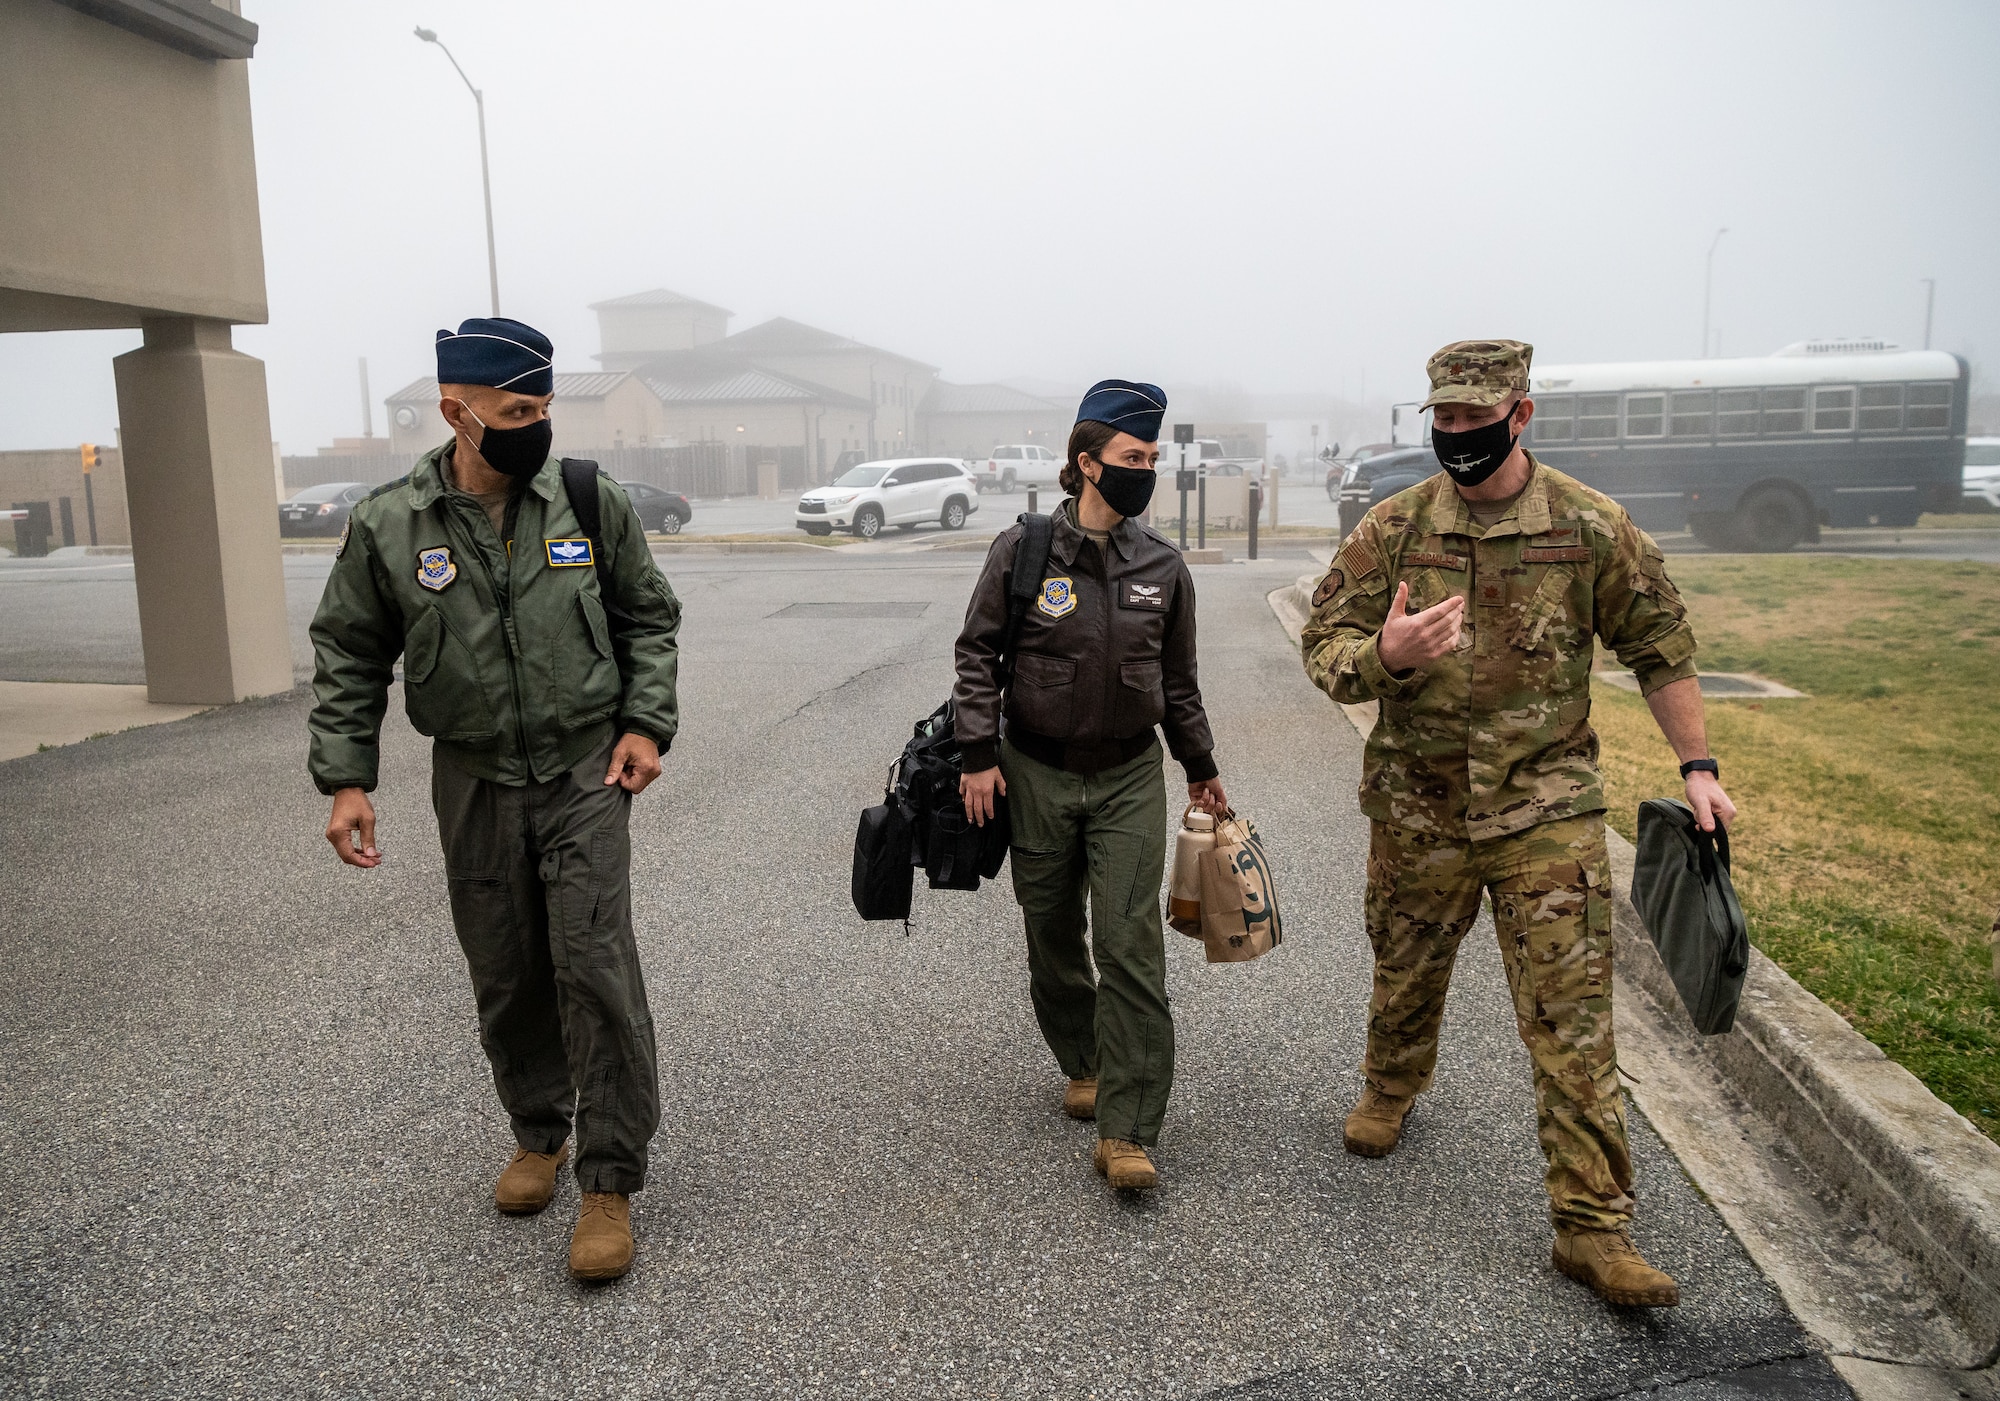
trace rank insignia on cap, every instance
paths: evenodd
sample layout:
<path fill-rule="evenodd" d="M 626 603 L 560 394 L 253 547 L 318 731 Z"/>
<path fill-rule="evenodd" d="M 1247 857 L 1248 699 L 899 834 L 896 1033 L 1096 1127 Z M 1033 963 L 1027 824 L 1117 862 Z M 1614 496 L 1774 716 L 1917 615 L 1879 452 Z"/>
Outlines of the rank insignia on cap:
<path fill-rule="evenodd" d="M 1072 612 L 1076 606 L 1072 582 L 1068 577 L 1045 578 L 1037 604 L 1039 611 L 1050 618 L 1060 618 Z"/>
<path fill-rule="evenodd" d="M 443 590 L 455 580 L 458 572 L 448 547 L 432 547 L 418 551 L 417 582 L 423 587 L 435 592 Z"/>
<path fill-rule="evenodd" d="M 587 538 L 546 540 L 547 562 L 552 567 L 589 567 L 595 564 L 591 543 Z"/>

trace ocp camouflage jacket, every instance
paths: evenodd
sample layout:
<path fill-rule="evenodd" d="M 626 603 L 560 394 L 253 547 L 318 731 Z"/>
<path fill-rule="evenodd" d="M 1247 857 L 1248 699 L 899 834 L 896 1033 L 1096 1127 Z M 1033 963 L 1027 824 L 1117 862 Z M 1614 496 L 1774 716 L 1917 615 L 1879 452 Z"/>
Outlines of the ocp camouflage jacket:
<path fill-rule="evenodd" d="M 1694 673 L 1695 641 L 1660 550 L 1615 501 L 1536 461 L 1529 482 L 1506 517 L 1482 529 L 1442 472 L 1374 506 L 1342 545 L 1316 591 L 1301 645 L 1306 672 L 1334 700 L 1351 704 L 1380 699 L 1380 717 L 1365 747 L 1360 806 L 1367 816 L 1405 828 L 1479 840 L 1606 807 L 1597 765 L 1598 740 L 1589 722 L 1593 633 L 1635 674 L 1644 693 Z M 1467 599 L 1459 644 L 1427 669 L 1394 676 L 1381 665 L 1376 641 L 1400 581 L 1408 581 L 1412 612 L 1458 595 Z"/>
<path fill-rule="evenodd" d="M 603 546 L 611 560 L 618 608 L 630 618 L 613 629 L 555 458 L 546 463 L 509 504 L 510 542 L 503 542 L 477 501 L 447 489 L 440 464 L 448 443 L 423 457 L 411 474 L 356 503 L 311 629 L 316 661 L 308 770 L 322 793 L 348 786 L 372 789 L 377 781 L 379 733 L 397 656 L 403 657 L 404 700 L 409 720 L 456 766 L 473 776 L 511 785 L 553 779 L 623 732 L 638 732 L 667 749 L 677 729 L 677 636 L 681 607 L 653 561 L 641 526 L 622 488 L 598 476 Z"/>

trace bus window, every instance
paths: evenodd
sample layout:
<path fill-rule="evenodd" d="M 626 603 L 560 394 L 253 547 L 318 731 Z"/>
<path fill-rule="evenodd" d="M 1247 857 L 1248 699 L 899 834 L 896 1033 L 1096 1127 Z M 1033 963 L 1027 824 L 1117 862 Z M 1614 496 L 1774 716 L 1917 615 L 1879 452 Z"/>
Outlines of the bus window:
<path fill-rule="evenodd" d="M 1762 433 L 1766 435 L 1799 433 L 1805 429 L 1805 390 L 1801 388 L 1770 388 L 1762 391 Z"/>
<path fill-rule="evenodd" d="M 1580 395 L 1577 434 L 1578 439 L 1592 441 L 1614 440 L 1618 437 L 1619 417 L 1619 396 L 1615 394 Z"/>
<path fill-rule="evenodd" d="M 1717 405 L 1717 430 L 1720 436 L 1754 436 L 1758 430 L 1759 391 L 1755 389 L 1718 390 Z"/>
<path fill-rule="evenodd" d="M 1627 395 L 1626 400 L 1626 436 L 1638 438 L 1661 437 L 1664 432 L 1664 413 L 1665 397 L 1662 393 Z"/>
<path fill-rule="evenodd" d="M 1708 437 L 1711 424 L 1711 397 L 1708 390 L 1676 391 L 1672 396 L 1670 435 L 1674 437 Z"/>
<path fill-rule="evenodd" d="M 1952 387 L 1949 383 L 1913 384 L 1908 387 L 1905 426 L 1909 431 L 1928 430 L 1942 431 L 1949 427 Z"/>
<path fill-rule="evenodd" d="M 1818 433 L 1835 432 L 1853 432 L 1854 420 L 1855 390 L 1851 387 L 1817 387 L 1813 393 L 1813 431 Z"/>
<path fill-rule="evenodd" d="M 1859 410 L 1858 427 L 1864 431 L 1898 431 L 1902 425 L 1902 408 L 1903 386 L 1899 384 L 1862 385 L 1859 390 Z"/>
<path fill-rule="evenodd" d="M 1531 421 L 1533 440 L 1538 443 L 1572 441 L 1575 431 L 1575 398 L 1568 394 L 1535 399 L 1536 413 Z"/>

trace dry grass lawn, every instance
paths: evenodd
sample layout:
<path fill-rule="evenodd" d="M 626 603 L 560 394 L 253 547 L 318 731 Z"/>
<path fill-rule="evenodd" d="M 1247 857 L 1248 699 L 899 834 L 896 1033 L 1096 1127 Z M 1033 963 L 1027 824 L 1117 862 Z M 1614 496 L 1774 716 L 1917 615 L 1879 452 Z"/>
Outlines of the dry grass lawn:
<path fill-rule="evenodd" d="M 1732 832 L 1735 877 L 1755 944 L 1990 1136 L 2000 1138 L 2000 1007 L 1987 934 L 2000 908 L 2000 569 L 1989 565 L 1818 557 L 1692 556 L 1670 562 L 1695 624 L 1704 671 L 1751 671 L 1808 693 L 1805 700 L 1712 701 L 1706 706 L 1711 743 L 1741 814 Z M 1639 800 L 1680 793 L 1675 761 L 1638 696 L 1599 685 L 1595 707 L 1613 825 L 1631 838 Z"/>

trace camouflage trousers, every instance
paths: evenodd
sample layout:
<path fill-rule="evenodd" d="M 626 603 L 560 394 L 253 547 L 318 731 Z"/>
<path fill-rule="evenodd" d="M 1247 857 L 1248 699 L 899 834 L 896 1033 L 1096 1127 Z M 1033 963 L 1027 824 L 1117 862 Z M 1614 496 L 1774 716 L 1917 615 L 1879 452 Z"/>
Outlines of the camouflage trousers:
<path fill-rule="evenodd" d="M 1377 821 L 1371 824 L 1365 923 L 1375 956 L 1365 1075 L 1380 1092 L 1404 1097 L 1427 1090 L 1436 1064 L 1441 1021 L 1458 946 L 1479 912 L 1483 891 L 1492 891 L 1497 937 L 1512 993 L 1518 1032 L 1533 1062 L 1539 1140 L 1548 1163 L 1545 1183 L 1558 1229 L 1615 1229 L 1633 1216 L 1633 1177 L 1613 1040 L 1609 862 L 1601 813 L 1549 821 L 1503 837 L 1478 841 L 1418 832 Z"/>

